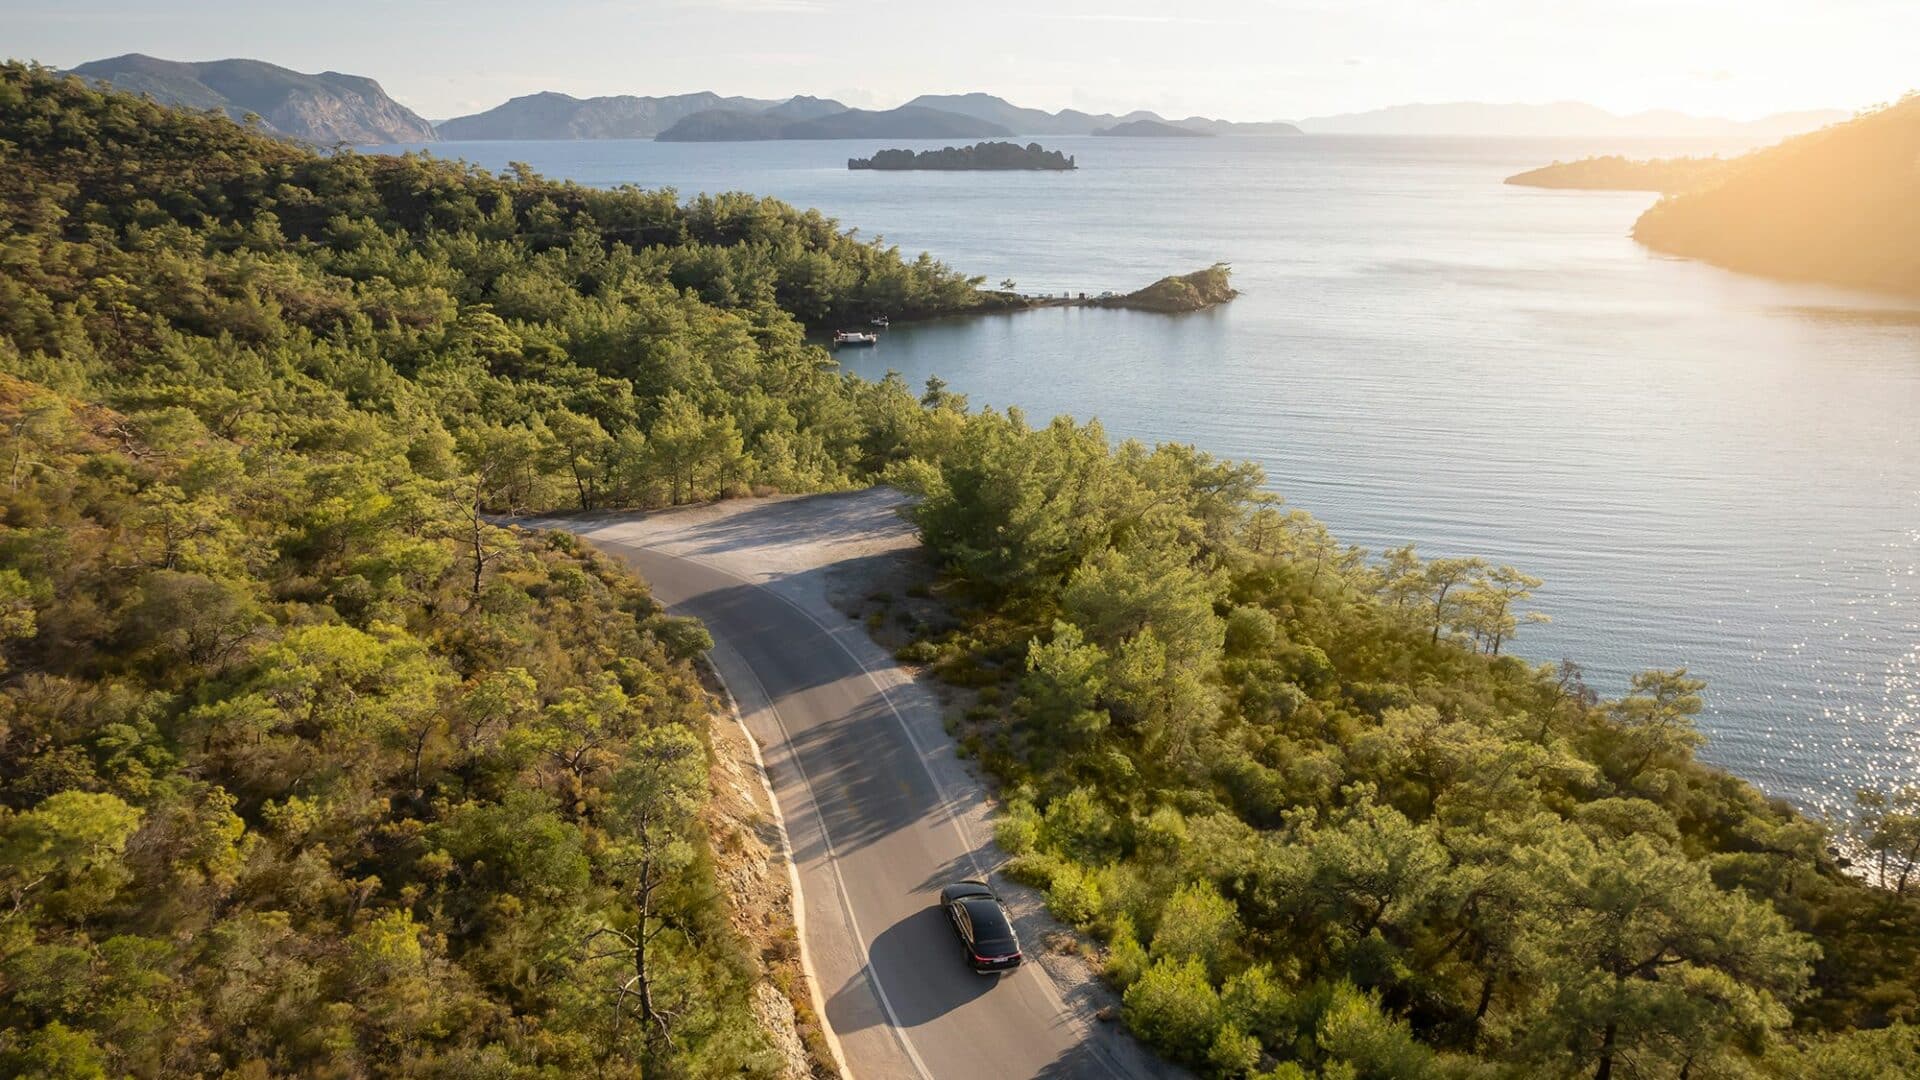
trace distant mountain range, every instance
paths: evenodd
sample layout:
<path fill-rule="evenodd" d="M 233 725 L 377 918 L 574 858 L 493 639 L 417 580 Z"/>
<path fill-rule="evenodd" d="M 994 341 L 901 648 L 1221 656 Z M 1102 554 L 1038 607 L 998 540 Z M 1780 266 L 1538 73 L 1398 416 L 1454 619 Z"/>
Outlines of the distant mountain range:
<path fill-rule="evenodd" d="M 221 110 L 236 119 L 255 113 L 268 131 L 323 145 L 472 140 L 663 138 L 690 141 L 863 138 L 930 139 L 1093 134 L 1124 125 L 1135 135 L 1162 125 L 1213 135 L 1376 134 L 1567 136 L 1732 136 L 1765 143 L 1844 120 L 1849 115 L 1834 109 L 1784 113 L 1745 122 L 1656 110 L 1623 116 L 1581 103 L 1529 104 L 1452 103 L 1403 105 L 1365 112 L 1316 117 L 1297 123 L 1228 121 L 1196 116 L 1173 120 L 1142 109 L 1121 115 L 1024 108 L 988 93 L 926 94 L 890 111 L 853 109 L 838 101 L 802 95 L 775 100 L 703 92 L 653 97 L 630 95 L 578 98 L 552 91 L 517 97 L 486 111 L 431 124 L 394 100 L 370 78 L 333 72 L 306 74 L 257 60 L 235 59 L 190 63 L 132 54 L 80 65 L 73 73 L 184 108 Z"/>
<path fill-rule="evenodd" d="M 441 138 L 452 140 L 532 140 L 649 138 L 696 114 L 719 111 L 755 114 L 817 99 L 794 98 L 787 102 L 721 96 L 711 91 L 656 97 L 624 95 L 580 99 L 558 92 L 543 92 L 515 98 L 485 112 L 447 120 L 437 126 Z M 823 104 L 833 106 L 832 112 L 845 108 L 836 102 Z M 795 105 L 804 112 L 806 105 Z"/>
<path fill-rule="evenodd" d="M 852 139 L 879 138 L 908 139 L 956 138 L 969 139 L 1010 136 L 1015 133 L 1002 126 L 968 116 L 910 105 L 883 111 L 848 109 L 804 119 L 791 119 L 782 113 L 785 104 L 758 113 L 721 109 L 692 114 L 656 136 L 656 140 L 681 142 L 714 141 Z"/>
<path fill-rule="evenodd" d="M 256 60 L 234 59 L 192 63 L 162 60 L 137 53 L 81 64 L 72 73 L 128 92 L 148 94 L 163 103 L 196 110 L 219 109 L 238 121 L 250 113 L 258 116 L 265 130 L 320 145 L 425 142 L 437 138 L 432 125 L 388 96 L 374 79 L 332 72 L 306 74 Z"/>
<path fill-rule="evenodd" d="M 658 138 L 664 141 L 737 141 L 783 139 L 896 138 L 900 139 L 977 138 L 1059 134 L 1087 135 L 1119 125 L 1140 122 L 1172 125 L 1203 134 L 1298 134 L 1294 126 L 1276 122 L 1247 124 L 1197 117 L 1172 122 L 1144 110 L 1120 116 L 1068 110 L 1053 112 L 1020 107 L 989 94 L 924 95 L 890 111 L 854 109 L 834 100 L 800 96 L 777 102 L 704 93 L 657 97 L 573 98 L 563 94 L 545 93 L 517 98 L 489 111 L 440 123 L 439 132 L 444 139 L 513 139 Z"/>
<path fill-rule="evenodd" d="M 1093 114 L 1071 109 L 1052 112 L 1016 106 L 996 96 L 977 92 L 957 95 L 921 95 L 907 104 L 957 113 L 1000 124 L 1021 135 L 1043 135 L 1048 134 L 1089 135 L 1120 125 L 1141 122 L 1170 125 L 1211 134 L 1299 134 L 1301 130 L 1291 124 L 1280 122 L 1235 122 L 1192 116 L 1179 120 L 1169 120 L 1149 111 L 1139 110 L 1123 115 Z"/>
<path fill-rule="evenodd" d="M 1813 110 L 1778 114 L 1751 121 L 1693 116 L 1665 109 L 1622 116 L 1585 103 L 1503 104 L 1460 102 L 1440 104 L 1406 104 L 1371 111 L 1310 118 L 1299 122 L 1299 128 L 1310 134 L 1553 136 L 1750 137 L 1758 141 L 1772 141 L 1847 119 L 1850 114 L 1837 110 Z"/>

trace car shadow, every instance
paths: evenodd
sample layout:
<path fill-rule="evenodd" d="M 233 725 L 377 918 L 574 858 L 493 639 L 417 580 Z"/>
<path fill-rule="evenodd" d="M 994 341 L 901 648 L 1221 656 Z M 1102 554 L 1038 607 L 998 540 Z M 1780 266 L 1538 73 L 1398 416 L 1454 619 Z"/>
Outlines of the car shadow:
<path fill-rule="evenodd" d="M 947 918 L 936 904 L 931 904 L 882 931 L 872 942 L 862 979 L 847 982 L 827 1003 L 827 1016 L 835 1032 L 843 1033 L 887 1022 L 874 998 L 872 983 L 877 980 L 901 1027 L 912 1029 L 947 1015 L 992 991 L 1001 977 L 974 973 L 963 960 L 960 943 Z"/>

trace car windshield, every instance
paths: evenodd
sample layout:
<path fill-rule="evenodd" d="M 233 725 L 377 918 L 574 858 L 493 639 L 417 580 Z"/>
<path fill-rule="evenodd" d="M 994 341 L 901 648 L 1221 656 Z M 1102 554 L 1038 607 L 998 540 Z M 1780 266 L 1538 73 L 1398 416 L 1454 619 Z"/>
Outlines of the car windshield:
<path fill-rule="evenodd" d="M 984 953 L 1000 949 L 1011 950 L 1014 945 L 1013 931 L 1004 913 L 998 904 L 990 900 L 967 900 L 966 907 L 974 932 L 976 948 Z"/>

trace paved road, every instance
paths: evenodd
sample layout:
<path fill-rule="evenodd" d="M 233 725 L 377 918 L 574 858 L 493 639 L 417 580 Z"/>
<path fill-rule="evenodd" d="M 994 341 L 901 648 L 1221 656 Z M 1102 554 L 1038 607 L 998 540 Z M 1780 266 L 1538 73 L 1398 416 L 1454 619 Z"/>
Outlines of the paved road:
<path fill-rule="evenodd" d="M 1065 1004 L 1045 972 L 1032 965 L 1003 977 L 980 977 L 963 966 L 958 945 L 936 904 L 937 889 L 951 880 L 981 876 L 969 841 L 882 684 L 808 612 L 766 588 L 699 562 L 597 536 L 593 542 L 635 565 L 670 611 L 702 619 L 716 640 L 714 659 L 760 742 L 791 840 L 801 884 L 803 931 L 827 1018 L 849 1071 L 859 1080 L 1113 1076 L 1141 1076 L 1138 1066 L 1124 1066 Z"/>

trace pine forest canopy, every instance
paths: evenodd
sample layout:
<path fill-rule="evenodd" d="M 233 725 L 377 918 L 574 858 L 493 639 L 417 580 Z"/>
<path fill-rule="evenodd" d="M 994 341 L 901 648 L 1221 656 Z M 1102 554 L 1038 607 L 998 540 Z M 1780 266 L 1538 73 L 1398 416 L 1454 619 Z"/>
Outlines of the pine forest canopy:
<path fill-rule="evenodd" d="M 0 1074 L 56 1076 L 779 1076 L 784 1065 L 750 1008 L 763 967 L 727 923 L 704 829 L 709 702 L 694 671 L 705 631 L 664 614 L 634 577 L 568 539 L 497 531 L 487 511 L 646 507 L 762 490 L 819 491 L 885 480 L 921 493 L 914 520 L 943 570 L 956 622 L 924 629 L 906 655 L 978 693 L 961 734 L 1008 796 L 999 837 L 1057 915 L 1096 936 L 1132 1028 L 1168 1057 L 1218 1077 L 1911 1076 L 1920 1064 L 1920 887 L 1908 882 L 1920 793 L 1871 795 L 1858 843 L 1886 863 L 1885 890 L 1840 872 L 1825 828 L 1694 759 L 1700 684 L 1681 671 L 1647 672 L 1617 701 L 1510 653 L 1538 580 L 1479 560 L 1359 553 L 1266 493 L 1260 472 L 1181 446 L 1115 445 L 1098 426 L 971 409 L 953 392 L 845 376 L 805 331 L 869 312 L 957 314 L 989 302 L 975 278 L 847 235 L 830 219 L 769 200 L 585 187 L 421 157 L 328 155 L 20 64 L 0 68 L 0 445 L 9 475 L 0 513 Z"/>

